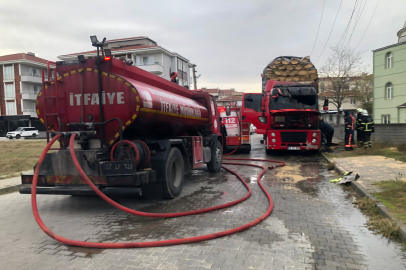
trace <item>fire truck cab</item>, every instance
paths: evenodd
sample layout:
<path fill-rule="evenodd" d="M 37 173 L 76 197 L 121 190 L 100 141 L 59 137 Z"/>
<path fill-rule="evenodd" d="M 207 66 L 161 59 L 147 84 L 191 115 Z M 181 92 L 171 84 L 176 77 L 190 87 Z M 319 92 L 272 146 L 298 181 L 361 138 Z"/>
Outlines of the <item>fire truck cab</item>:
<path fill-rule="evenodd" d="M 219 115 L 226 130 L 227 134 L 225 142 L 226 142 L 225 148 L 224 152 L 228 152 L 234 150 L 237 146 L 241 153 L 242 152 L 249 153 L 251 150 L 250 123 L 242 120 L 241 108 L 236 106 L 219 106 Z M 227 115 L 227 110 L 229 111 Z"/>

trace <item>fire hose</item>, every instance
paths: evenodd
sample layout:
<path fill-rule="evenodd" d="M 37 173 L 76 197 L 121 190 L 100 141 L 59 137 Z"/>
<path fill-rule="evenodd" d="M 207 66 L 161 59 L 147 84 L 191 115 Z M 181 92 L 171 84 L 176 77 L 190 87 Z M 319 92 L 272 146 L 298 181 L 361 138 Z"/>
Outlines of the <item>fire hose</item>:
<path fill-rule="evenodd" d="M 31 200 L 34 217 L 40 228 L 49 236 L 57 241 L 68 245 L 91 248 L 136 248 L 153 247 L 173 245 L 205 241 L 237 233 L 248 229 L 261 222 L 271 214 L 273 207 L 273 202 L 271 197 L 262 184 L 261 179 L 266 170 L 263 166 L 252 164 L 245 164 L 230 162 L 222 164 L 237 165 L 241 165 L 261 168 L 262 172 L 257 177 L 258 184 L 266 197 L 269 203 L 267 211 L 258 218 L 244 225 L 231 229 L 215 233 L 186 238 L 166 240 L 145 242 L 117 243 L 101 243 L 77 241 L 65 238 L 54 233 L 43 223 L 38 211 L 36 195 L 39 171 L 47 153 L 54 142 L 60 138 L 62 134 L 58 134 L 47 144 L 40 157 L 35 170 L 32 185 Z M 252 190 L 239 174 L 223 166 L 221 167 L 236 176 L 244 185 L 247 188 L 248 192 L 245 196 L 237 200 L 224 204 L 208 208 L 184 212 L 174 213 L 149 213 L 133 210 L 117 203 L 110 199 L 95 186 L 81 168 L 79 163 L 76 157 L 73 145 L 76 134 L 72 134 L 70 138 L 70 151 L 72 159 L 82 178 L 92 189 L 98 195 L 107 202 L 121 210 L 139 216 L 167 218 L 198 214 L 220 209 L 228 207 L 239 203 L 249 198 L 252 194 Z M 273 169 L 284 166 L 285 162 L 263 159 L 229 158 L 224 159 L 229 160 L 260 161 L 266 162 L 279 163 L 275 165 L 268 168 Z"/>

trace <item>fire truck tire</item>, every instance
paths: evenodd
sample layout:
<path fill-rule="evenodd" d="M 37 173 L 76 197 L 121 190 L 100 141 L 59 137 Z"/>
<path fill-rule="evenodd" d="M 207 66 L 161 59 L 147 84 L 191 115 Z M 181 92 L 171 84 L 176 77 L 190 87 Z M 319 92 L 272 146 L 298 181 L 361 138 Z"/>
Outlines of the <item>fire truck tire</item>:
<path fill-rule="evenodd" d="M 165 180 L 163 183 L 163 197 L 167 199 L 173 199 L 179 196 L 182 190 L 184 182 L 184 174 L 185 174 L 183 157 L 179 149 L 175 147 L 172 147 L 169 153 L 166 161 Z"/>
<path fill-rule="evenodd" d="M 210 162 L 208 163 L 207 164 L 208 170 L 211 172 L 217 172 L 221 169 L 222 165 L 223 155 L 222 151 L 222 147 L 221 142 L 217 140 L 216 152 L 214 156 Z"/>
<path fill-rule="evenodd" d="M 275 152 L 274 151 L 270 149 L 266 149 L 266 153 L 267 155 L 271 155 Z"/>

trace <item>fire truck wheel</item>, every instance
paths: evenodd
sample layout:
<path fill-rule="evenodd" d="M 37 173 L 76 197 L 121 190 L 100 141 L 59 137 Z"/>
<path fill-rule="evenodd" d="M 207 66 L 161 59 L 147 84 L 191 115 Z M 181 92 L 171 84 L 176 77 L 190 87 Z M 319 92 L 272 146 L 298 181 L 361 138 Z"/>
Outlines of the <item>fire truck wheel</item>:
<path fill-rule="evenodd" d="M 222 146 L 220 142 L 221 141 L 217 141 L 216 152 L 214 156 L 210 162 L 208 163 L 207 164 L 208 170 L 211 172 L 217 172 L 221 169 L 223 156 L 222 150 Z"/>
<path fill-rule="evenodd" d="M 270 149 L 266 149 L 266 153 L 267 155 L 271 155 L 275 152 L 274 151 Z"/>
<path fill-rule="evenodd" d="M 165 181 L 163 183 L 163 197 L 167 199 L 173 199 L 179 196 L 182 190 L 184 182 L 184 163 L 182 155 L 179 149 L 175 147 L 172 147 L 169 153 L 168 157 L 166 161 Z"/>

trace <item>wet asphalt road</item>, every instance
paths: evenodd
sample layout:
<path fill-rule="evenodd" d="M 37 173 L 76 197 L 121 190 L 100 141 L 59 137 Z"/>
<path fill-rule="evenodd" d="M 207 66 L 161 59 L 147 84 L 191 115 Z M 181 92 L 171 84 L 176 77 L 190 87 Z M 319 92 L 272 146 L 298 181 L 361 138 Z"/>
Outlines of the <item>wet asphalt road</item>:
<path fill-rule="evenodd" d="M 259 140 L 260 136 L 253 136 L 252 154 L 236 155 L 232 157 L 268 158 L 287 162 L 287 166 L 266 173 L 262 181 L 273 198 L 275 205 L 272 215 L 258 225 L 246 231 L 227 237 L 199 243 L 157 248 L 107 250 L 78 248 L 63 245 L 49 238 L 37 226 L 31 212 L 30 197 L 16 193 L 0 196 L 0 269 L 290 269 L 406 269 L 406 257 L 399 245 L 371 233 L 365 226 L 366 218 L 352 205 L 353 195 L 337 185 L 328 182 L 337 176 L 326 170 L 322 156 L 299 153 L 290 153 L 267 156 Z M 172 219 L 163 219 L 136 217 L 119 211 L 96 197 L 80 197 L 43 195 L 38 198 L 39 209 L 44 222 L 57 234 L 77 240 L 101 242 L 126 242 L 162 240 L 189 237 L 216 232 L 236 227 L 254 220 L 266 211 L 268 203 L 257 184 L 256 177 L 260 170 L 250 167 L 226 165 L 241 174 L 254 191 L 252 197 L 239 205 L 211 213 Z M 115 198 L 118 202 L 134 209 L 150 212 L 173 212 L 186 211 L 221 204 L 243 196 L 247 192 L 238 179 L 223 170 L 215 175 L 203 169 L 195 171 L 189 176 L 181 197 L 175 200 L 141 199 L 137 197 Z"/>

